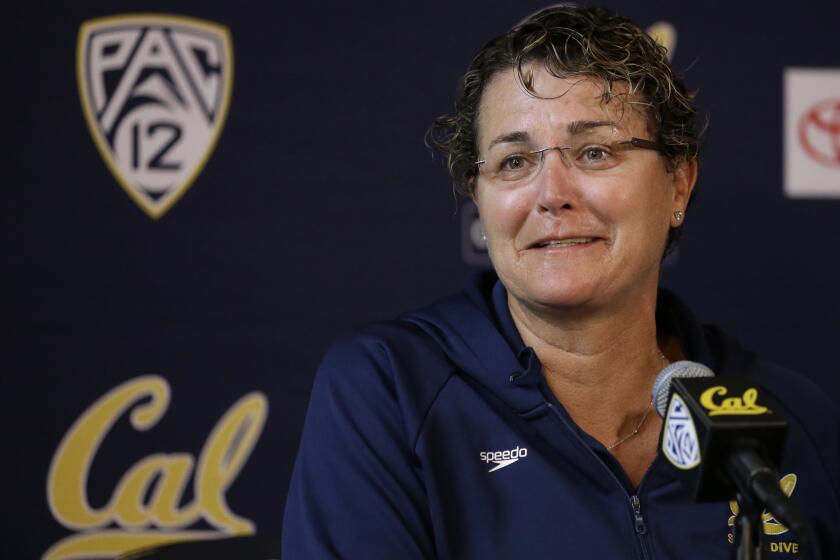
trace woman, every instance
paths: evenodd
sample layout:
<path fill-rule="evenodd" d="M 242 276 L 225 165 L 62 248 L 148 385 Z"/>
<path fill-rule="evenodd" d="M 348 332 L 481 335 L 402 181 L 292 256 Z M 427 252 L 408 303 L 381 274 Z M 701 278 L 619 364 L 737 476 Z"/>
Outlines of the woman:
<path fill-rule="evenodd" d="M 705 363 L 719 374 L 754 374 L 764 389 L 782 397 L 792 423 L 783 471 L 798 480 L 793 496 L 813 524 L 823 557 L 840 557 L 836 527 L 840 518 L 840 428 L 836 414 L 827 422 L 811 413 L 813 403 L 833 406 L 804 379 L 756 360 L 715 328 L 702 328 L 674 295 L 658 290 L 660 262 L 676 241 L 696 182 L 698 138 L 691 95 L 669 66 L 664 50 L 631 22 L 605 10 L 564 5 L 537 13 L 481 49 L 461 81 L 455 115 L 437 118 L 430 138 L 447 156 L 456 188 L 476 201 L 496 275 L 471 278 L 465 292 L 389 323 L 373 325 L 342 340 L 328 353 L 318 373 L 286 509 L 283 553 L 290 558 L 726 558 L 730 553 L 732 513 L 728 503 L 695 504 L 677 477 L 656 454 L 661 421 L 651 410 L 651 388 L 657 372 L 674 360 L 689 359 Z M 767 547 L 796 544 L 794 535 L 786 531 L 767 536 Z"/>

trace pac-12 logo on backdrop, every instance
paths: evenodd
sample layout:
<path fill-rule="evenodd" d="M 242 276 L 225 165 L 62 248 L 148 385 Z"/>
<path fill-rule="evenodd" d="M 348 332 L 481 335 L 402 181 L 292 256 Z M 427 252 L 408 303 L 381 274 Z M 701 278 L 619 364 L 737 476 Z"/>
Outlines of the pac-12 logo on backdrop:
<path fill-rule="evenodd" d="M 77 78 L 85 117 L 96 144 L 109 169 L 131 198 L 153 219 L 159 218 L 179 199 L 195 180 L 213 151 L 227 115 L 231 92 L 233 70 L 232 45 L 229 31 L 224 26 L 196 19 L 170 15 L 139 14 L 105 17 L 84 22 L 80 28 L 77 49 Z"/>

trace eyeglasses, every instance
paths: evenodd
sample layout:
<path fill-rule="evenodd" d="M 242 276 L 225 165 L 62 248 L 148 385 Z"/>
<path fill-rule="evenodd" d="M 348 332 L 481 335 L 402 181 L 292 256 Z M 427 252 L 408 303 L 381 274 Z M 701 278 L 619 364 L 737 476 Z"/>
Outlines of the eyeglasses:
<path fill-rule="evenodd" d="M 474 162 L 480 174 L 492 182 L 527 182 L 537 176 L 542 168 L 546 153 L 555 150 L 559 151 L 562 160 L 567 167 L 586 172 L 606 170 L 616 167 L 624 161 L 627 150 L 638 149 L 645 149 L 664 152 L 666 146 L 653 141 L 633 137 L 628 140 L 615 141 L 612 136 L 600 137 L 585 135 L 568 145 L 548 147 L 532 151 L 502 149 L 490 154 L 484 159 Z"/>

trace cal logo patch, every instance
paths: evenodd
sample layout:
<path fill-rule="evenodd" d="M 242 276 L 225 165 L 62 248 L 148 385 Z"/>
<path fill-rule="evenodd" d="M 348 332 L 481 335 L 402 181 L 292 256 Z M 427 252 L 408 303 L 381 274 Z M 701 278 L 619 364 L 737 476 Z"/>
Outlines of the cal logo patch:
<path fill-rule="evenodd" d="M 80 28 L 77 47 L 77 77 L 84 114 L 97 147 L 111 172 L 132 199 L 153 219 L 159 218 L 179 199 L 195 180 L 213 151 L 227 115 L 231 92 L 233 71 L 232 44 L 229 31 L 224 26 L 192 18 L 153 14 L 136 14 L 101 18 L 84 22 Z"/>

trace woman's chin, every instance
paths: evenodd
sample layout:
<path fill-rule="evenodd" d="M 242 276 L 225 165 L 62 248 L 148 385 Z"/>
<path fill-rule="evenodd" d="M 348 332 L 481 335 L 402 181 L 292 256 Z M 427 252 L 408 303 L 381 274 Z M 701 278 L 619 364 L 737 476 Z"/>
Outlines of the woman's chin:
<path fill-rule="evenodd" d="M 534 286 L 519 298 L 527 307 L 537 307 L 553 309 L 560 311 L 565 310 L 583 310 L 599 300 L 597 290 L 589 286 L 564 286 L 550 285 L 548 286 Z"/>

